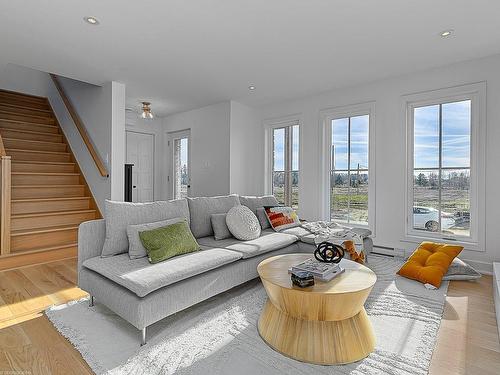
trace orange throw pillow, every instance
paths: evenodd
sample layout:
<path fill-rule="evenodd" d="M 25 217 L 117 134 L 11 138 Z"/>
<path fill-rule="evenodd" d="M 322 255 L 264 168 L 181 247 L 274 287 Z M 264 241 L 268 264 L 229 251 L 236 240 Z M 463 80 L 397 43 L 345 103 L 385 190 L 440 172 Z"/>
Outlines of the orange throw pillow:
<path fill-rule="evenodd" d="M 439 289 L 443 277 L 447 272 L 450 265 L 455 257 L 463 250 L 462 246 L 443 244 L 444 243 L 422 242 L 407 261 L 398 272 L 400 276 L 419 281 L 425 284 L 430 284 Z"/>

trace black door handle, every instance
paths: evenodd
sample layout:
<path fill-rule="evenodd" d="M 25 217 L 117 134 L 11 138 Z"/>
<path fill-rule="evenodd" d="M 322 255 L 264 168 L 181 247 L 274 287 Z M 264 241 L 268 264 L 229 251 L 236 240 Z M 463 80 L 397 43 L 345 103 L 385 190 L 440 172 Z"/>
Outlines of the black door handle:
<path fill-rule="evenodd" d="M 133 188 L 134 188 L 138 187 L 134 185 Z"/>

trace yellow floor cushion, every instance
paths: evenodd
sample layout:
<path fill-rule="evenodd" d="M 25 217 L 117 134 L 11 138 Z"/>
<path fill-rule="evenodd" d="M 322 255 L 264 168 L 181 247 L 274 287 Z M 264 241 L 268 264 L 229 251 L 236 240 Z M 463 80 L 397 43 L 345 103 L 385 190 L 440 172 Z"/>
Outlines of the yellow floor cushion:
<path fill-rule="evenodd" d="M 463 250 L 463 246 L 452 245 L 440 243 L 426 242 L 422 242 L 407 261 L 398 272 L 400 276 L 419 281 L 425 284 L 430 284 L 438 288 L 440 287 L 442 280 L 454 258 Z"/>

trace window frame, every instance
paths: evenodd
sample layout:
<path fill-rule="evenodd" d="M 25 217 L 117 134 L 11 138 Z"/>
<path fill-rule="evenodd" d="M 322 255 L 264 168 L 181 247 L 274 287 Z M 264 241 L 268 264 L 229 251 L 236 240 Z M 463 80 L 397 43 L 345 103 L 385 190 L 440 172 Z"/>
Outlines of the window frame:
<path fill-rule="evenodd" d="M 295 126 L 299 126 L 299 158 L 298 162 L 299 186 L 299 195 L 297 212 L 300 212 L 301 200 L 300 201 L 301 191 L 301 165 L 303 156 L 302 153 L 303 148 L 302 145 L 303 133 L 302 118 L 302 114 L 295 114 L 273 119 L 264 120 L 265 136 L 266 161 L 265 164 L 265 194 L 273 194 L 273 177 L 274 159 L 273 155 L 274 147 L 274 130 L 277 129 Z M 289 164 L 293 164 L 290 157 Z M 292 144 L 288 146 L 291 148 Z"/>
<path fill-rule="evenodd" d="M 321 215 L 324 220 L 330 221 L 331 199 L 330 187 L 331 157 L 332 121 L 338 119 L 367 115 L 369 116 L 368 133 L 368 219 L 368 225 L 353 223 L 348 223 L 349 226 L 354 227 L 367 228 L 371 230 L 373 239 L 376 235 L 376 160 L 375 145 L 376 125 L 375 102 L 370 102 L 324 109 L 320 111 L 320 132 L 322 140 L 322 147 L 319 148 L 321 153 L 320 160 L 322 181 L 320 185 L 321 209 Z"/>
<path fill-rule="evenodd" d="M 420 242 L 424 240 L 438 240 L 456 243 L 462 245 L 469 250 L 484 251 L 485 235 L 484 225 L 485 221 L 485 156 L 486 85 L 485 81 L 459 86 L 417 93 L 403 96 L 403 105 L 406 133 L 406 151 L 405 214 L 405 236 L 402 241 L 413 242 Z M 413 217 L 414 195 L 413 187 L 414 179 L 414 109 L 420 107 L 450 103 L 471 100 L 470 163 L 470 236 L 462 236 L 439 232 L 437 233 L 418 230 L 413 228 Z"/>

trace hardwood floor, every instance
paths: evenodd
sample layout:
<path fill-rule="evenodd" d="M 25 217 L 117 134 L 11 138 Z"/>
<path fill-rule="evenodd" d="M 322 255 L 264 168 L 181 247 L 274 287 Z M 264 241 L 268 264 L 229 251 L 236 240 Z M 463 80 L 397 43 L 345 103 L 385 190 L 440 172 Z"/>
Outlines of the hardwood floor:
<path fill-rule="evenodd" d="M 82 298 L 87 294 L 76 287 L 76 259 L 70 259 L 50 263 L 0 272 L 0 373 L 21 374 L 93 374 L 90 369 L 77 351 L 54 328 L 42 313 L 48 306 Z M 492 297 L 492 276 L 485 276 L 477 282 L 452 282 L 449 289 L 445 311 L 430 369 L 430 375 L 489 375 L 498 374 L 500 367 L 500 347 Z"/>

